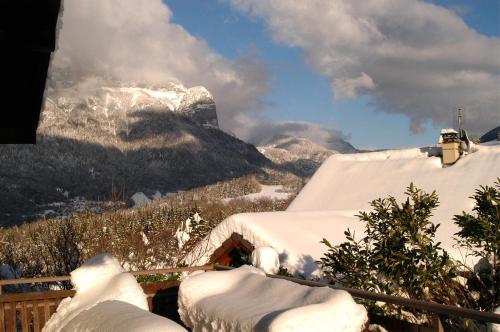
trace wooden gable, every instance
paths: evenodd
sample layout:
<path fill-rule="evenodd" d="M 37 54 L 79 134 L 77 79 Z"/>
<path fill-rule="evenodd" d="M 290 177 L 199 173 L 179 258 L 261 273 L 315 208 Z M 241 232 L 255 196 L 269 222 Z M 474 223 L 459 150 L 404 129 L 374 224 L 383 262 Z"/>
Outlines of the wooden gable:
<path fill-rule="evenodd" d="M 254 251 L 254 246 L 241 235 L 237 233 L 233 233 L 218 249 L 214 251 L 209 261 L 209 264 L 218 264 L 226 266 L 230 264 L 232 259 L 230 252 L 236 249 L 240 251 L 245 254 L 249 255 Z"/>

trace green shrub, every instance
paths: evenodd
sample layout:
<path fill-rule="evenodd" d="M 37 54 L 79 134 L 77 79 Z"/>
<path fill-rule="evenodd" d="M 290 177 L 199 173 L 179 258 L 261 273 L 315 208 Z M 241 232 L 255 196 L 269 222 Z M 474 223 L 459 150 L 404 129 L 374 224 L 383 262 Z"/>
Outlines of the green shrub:
<path fill-rule="evenodd" d="M 457 275 L 457 266 L 434 239 L 439 225 L 434 225 L 429 219 L 432 214 L 432 210 L 438 206 L 438 197 L 435 192 L 428 194 L 410 184 L 405 193 L 408 197 L 405 202 L 399 204 L 394 197 L 374 200 L 371 204 L 373 212 L 361 212 L 358 216 L 365 224 L 365 236 L 358 241 L 350 230 L 345 231 L 347 242 L 334 246 L 325 239 L 321 242 L 327 246 L 328 250 L 318 263 L 322 266 L 325 276 L 331 280 L 344 286 L 380 293 L 447 304 L 463 304 L 463 287 L 454 279 Z M 364 302 L 372 312 L 416 321 L 423 317 L 421 313 L 410 309 L 386 304 L 381 308 L 372 301 Z"/>
<path fill-rule="evenodd" d="M 475 205 L 473 209 L 475 215 L 464 212 L 460 215 L 456 215 L 454 218 L 455 223 L 460 227 L 460 231 L 456 233 L 458 243 L 465 248 L 474 256 L 481 258 L 474 270 L 470 270 L 467 285 L 470 291 L 479 295 L 477 303 L 477 309 L 492 311 L 500 305 L 500 212 L 499 208 L 500 200 L 500 179 L 499 177 L 493 186 L 481 186 L 471 198 L 475 200 Z"/>

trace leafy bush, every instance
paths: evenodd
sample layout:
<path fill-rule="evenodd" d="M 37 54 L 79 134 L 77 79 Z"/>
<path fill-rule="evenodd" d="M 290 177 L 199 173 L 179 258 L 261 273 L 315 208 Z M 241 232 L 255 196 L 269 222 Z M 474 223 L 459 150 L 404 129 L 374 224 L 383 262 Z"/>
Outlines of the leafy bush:
<path fill-rule="evenodd" d="M 460 245 L 466 248 L 474 256 L 482 258 L 469 275 L 467 283 L 468 289 L 478 295 L 477 309 L 492 311 L 500 305 L 500 213 L 499 209 L 500 199 L 500 179 L 499 177 L 493 186 L 481 186 L 471 198 L 475 200 L 475 205 L 473 209 L 475 215 L 464 212 L 460 215 L 454 217 L 455 224 L 459 226 L 461 230 L 455 234 Z"/>
<path fill-rule="evenodd" d="M 323 269 L 326 277 L 345 286 L 374 292 L 448 304 L 463 304 L 463 287 L 454 279 L 457 275 L 456 265 L 450 258 L 446 251 L 441 248 L 439 243 L 434 243 L 435 233 L 439 226 L 429 221 L 433 209 L 439 205 L 438 197 L 435 192 L 428 194 L 410 184 L 405 194 L 409 197 L 400 205 L 394 197 L 374 200 L 370 203 L 374 210 L 370 212 L 361 212 L 358 216 L 365 224 L 365 237 L 358 241 L 350 230 L 345 231 L 347 242 L 334 246 L 325 239 L 321 242 L 327 246 L 328 250 L 319 262 Z M 398 307 L 387 304 L 382 307 L 376 306 L 373 301 L 365 302 L 373 312 L 385 314 L 416 321 L 422 318 L 422 314 L 408 308 Z"/>

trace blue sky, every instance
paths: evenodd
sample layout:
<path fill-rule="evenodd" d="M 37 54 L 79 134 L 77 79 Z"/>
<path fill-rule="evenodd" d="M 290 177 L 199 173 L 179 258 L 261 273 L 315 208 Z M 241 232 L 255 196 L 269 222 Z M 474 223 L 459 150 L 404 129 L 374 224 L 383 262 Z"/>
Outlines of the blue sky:
<path fill-rule="evenodd" d="M 263 20 L 243 14 L 233 8 L 223 0 L 163 0 L 173 12 L 172 22 L 179 24 L 191 34 L 206 41 L 210 48 L 228 58 L 234 59 L 247 54 L 251 54 L 267 65 L 271 75 L 271 88 L 263 100 L 267 105 L 263 111 L 272 120 L 289 120 L 306 121 L 320 124 L 326 127 L 339 129 L 348 136 L 351 143 L 358 148 L 376 148 L 422 146 L 436 143 L 440 127 L 433 126 L 430 121 L 424 124 L 425 131 L 420 134 L 411 134 L 409 130 L 410 121 L 405 115 L 375 112 L 369 97 L 360 97 L 334 102 L 330 81 L 315 71 L 305 63 L 301 50 L 274 42 Z M 465 1 L 437 0 L 433 3 L 455 9 L 468 25 L 482 34 L 492 36 L 500 36 L 500 0 L 471 0 Z"/>

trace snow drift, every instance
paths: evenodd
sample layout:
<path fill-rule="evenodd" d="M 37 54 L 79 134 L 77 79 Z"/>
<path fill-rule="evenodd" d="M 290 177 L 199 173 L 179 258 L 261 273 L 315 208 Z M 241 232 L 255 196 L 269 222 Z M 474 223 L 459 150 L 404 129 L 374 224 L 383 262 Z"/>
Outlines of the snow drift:
<path fill-rule="evenodd" d="M 62 301 L 54 314 L 44 327 L 43 332 L 60 331 L 133 331 L 148 330 L 149 320 L 156 331 L 185 331 L 182 327 L 167 319 L 153 314 L 148 311 L 147 297 L 133 275 L 125 272 L 116 259 L 108 254 L 101 254 L 89 260 L 71 273 L 71 282 L 76 292 L 74 298 L 67 298 Z M 136 321 L 142 321 L 145 325 L 138 326 Z"/>
<path fill-rule="evenodd" d="M 367 313 L 363 306 L 356 304 L 350 295 L 346 291 L 335 290 L 325 287 L 313 288 L 296 284 L 289 281 L 267 278 L 261 270 L 247 265 L 234 270 L 202 273 L 191 276 L 184 280 L 180 287 L 178 300 L 180 316 L 184 323 L 195 331 L 269 331 L 273 332 L 284 331 L 361 331 L 367 323 Z"/>

